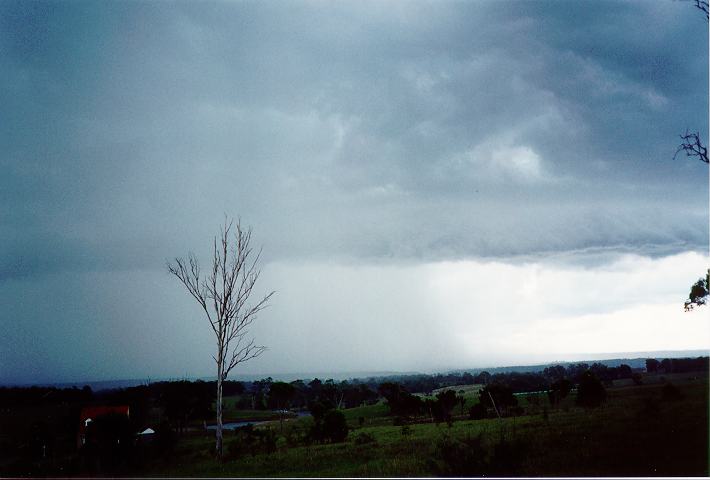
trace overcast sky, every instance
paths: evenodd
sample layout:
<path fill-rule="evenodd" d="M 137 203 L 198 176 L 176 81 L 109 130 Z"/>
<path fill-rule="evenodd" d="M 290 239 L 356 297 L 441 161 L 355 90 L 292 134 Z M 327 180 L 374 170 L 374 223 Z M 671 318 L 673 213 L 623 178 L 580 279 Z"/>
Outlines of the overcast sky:
<path fill-rule="evenodd" d="M 214 340 L 198 306 L 164 268 L 167 260 L 193 251 L 203 259 L 225 213 L 253 226 L 255 243 L 263 246 L 261 289 L 278 291 L 251 331 L 270 350 L 234 373 L 384 370 L 433 370 L 564 359 L 587 353 L 710 348 L 710 323 L 707 308 L 684 314 L 682 301 L 708 265 L 708 167 L 699 161 L 673 156 L 681 133 L 690 128 L 708 139 L 708 23 L 691 2 L 648 2 L 181 2 L 1 2 L 0 9 L 0 324 L 0 382 L 37 382 L 212 375 Z"/>

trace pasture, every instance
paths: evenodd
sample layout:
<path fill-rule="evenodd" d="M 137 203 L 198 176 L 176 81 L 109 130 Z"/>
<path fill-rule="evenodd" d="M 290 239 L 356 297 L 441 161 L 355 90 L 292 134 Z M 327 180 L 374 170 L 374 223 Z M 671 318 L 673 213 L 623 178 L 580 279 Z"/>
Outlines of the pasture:
<path fill-rule="evenodd" d="M 490 474 L 536 476 L 606 476 L 610 475 L 641 476 L 670 475 L 703 476 L 708 474 L 708 381 L 706 375 L 678 374 L 664 377 L 649 375 L 643 385 L 622 385 L 608 389 L 608 399 L 601 408 L 587 409 L 575 406 L 573 393 L 556 408 L 550 407 L 545 394 L 520 395 L 520 404 L 526 410 L 524 415 L 499 419 L 470 420 L 459 417 L 449 425 L 429 423 L 394 425 L 384 403 L 343 410 L 351 430 L 346 442 L 337 444 L 308 444 L 303 441 L 313 419 L 303 418 L 287 422 L 282 434 L 275 422 L 259 428 L 274 431 L 275 441 L 273 452 L 248 452 L 233 446 L 241 440 L 231 431 L 225 438 L 227 460 L 221 465 L 215 464 L 212 454 L 213 441 L 211 436 L 200 433 L 182 437 L 173 453 L 152 463 L 136 474 L 179 476 L 381 476 L 476 475 Z M 664 400 L 663 387 L 665 380 L 672 380 L 682 394 L 682 399 Z M 466 392 L 467 401 L 475 401 L 474 393 Z"/>

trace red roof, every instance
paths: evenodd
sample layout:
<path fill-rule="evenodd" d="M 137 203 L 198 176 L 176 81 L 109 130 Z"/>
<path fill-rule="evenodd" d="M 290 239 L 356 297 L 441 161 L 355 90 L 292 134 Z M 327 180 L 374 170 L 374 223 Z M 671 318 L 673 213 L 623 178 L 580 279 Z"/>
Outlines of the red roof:
<path fill-rule="evenodd" d="M 120 406 L 95 406 L 82 408 L 80 416 L 80 420 L 79 433 L 83 433 L 86 428 L 86 420 L 90 419 L 94 420 L 99 417 L 108 414 L 117 414 L 129 416 L 129 407 L 125 405 Z"/>

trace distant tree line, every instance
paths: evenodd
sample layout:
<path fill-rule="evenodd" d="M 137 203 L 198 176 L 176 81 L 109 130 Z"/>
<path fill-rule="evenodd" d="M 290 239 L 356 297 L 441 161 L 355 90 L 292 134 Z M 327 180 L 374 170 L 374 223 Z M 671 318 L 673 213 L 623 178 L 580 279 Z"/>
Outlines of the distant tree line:
<path fill-rule="evenodd" d="M 649 373 L 684 373 L 702 371 L 707 371 L 709 367 L 709 361 L 708 357 L 699 357 L 695 358 L 667 358 L 660 361 L 656 359 L 646 359 L 646 371 Z"/>
<path fill-rule="evenodd" d="M 35 406 L 53 404 L 84 402 L 91 401 L 93 394 L 92 390 L 88 385 L 80 389 L 76 387 L 67 388 L 45 387 L 33 386 L 31 387 L 0 387 L 0 408 L 7 408 L 21 406 Z"/>

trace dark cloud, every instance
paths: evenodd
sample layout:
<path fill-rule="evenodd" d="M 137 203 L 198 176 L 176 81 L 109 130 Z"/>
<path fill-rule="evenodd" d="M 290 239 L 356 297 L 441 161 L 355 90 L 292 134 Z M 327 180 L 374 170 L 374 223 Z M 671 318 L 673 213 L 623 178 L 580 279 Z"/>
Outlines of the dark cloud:
<path fill-rule="evenodd" d="M 708 241 L 707 171 L 702 163 L 672 158 L 681 131 L 698 128 L 707 139 L 707 28 L 700 14 L 683 2 L 384 2 L 320 4 L 272 1 L 263 3 L 5 2 L 0 5 L 0 168 L 0 282 L 23 282 L 49 275 L 84 275 L 162 270 L 165 259 L 204 247 L 225 213 L 243 216 L 265 248 L 265 261 L 421 262 L 485 258 L 535 258 L 582 251 L 631 252 L 653 255 L 703 249 Z M 5 312 L 30 314 L 11 302 Z"/>

